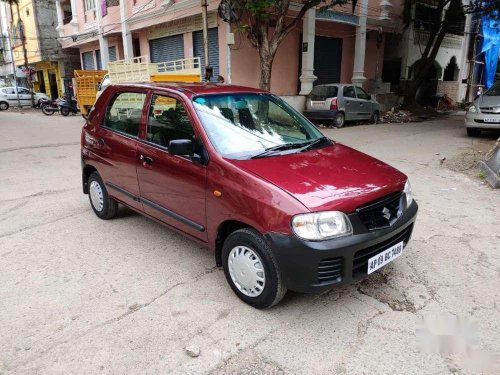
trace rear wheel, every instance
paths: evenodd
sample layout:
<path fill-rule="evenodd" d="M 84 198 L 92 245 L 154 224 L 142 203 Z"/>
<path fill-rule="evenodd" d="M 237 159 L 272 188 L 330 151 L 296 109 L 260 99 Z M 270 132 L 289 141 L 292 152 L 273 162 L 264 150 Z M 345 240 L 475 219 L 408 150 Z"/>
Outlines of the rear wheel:
<path fill-rule="evenodd" d="M 0 102 L 0 110 L 7 110 L 9 108 L 9 104 L 6 102 Z"/>
<path fill-rule="evenodd" d="M 90 176 L 88 180 L 89 198 L 91 206 L 96 215 L 100 218 L 106 220 L 111 219 L 116 216 L 118 205 L 118 203 L 108 195 L 107 191 L 103 182 L 101 178 L 97 172 L 93 172 Z"/>
<path fill-rule="evenodd" d="M 340 113 L 337 113 L 334 124 L 335 124 L 336 127 L 339 128 L 343 127 L 345 123 L 345 115 L 343 113 L 339 112 Z"/>
<path fill-rule="evenodd" d="M 60 110 L 62 116 L 68 116 L 70 113 L 70 109 L 66 107 L 62 107 Z"/>
<path fill-rule="evenodd" d="M 253 307 L 260 309 L 268 308 L 273 306 L 280 302 L 286 292 L 277 263 L 267 243 L 261 235 L 256 231 L 250 228 L 244 228 L 234 232 L 228 236 L 224 243 L 222 251 L 224 272 L 227 280 L 235 294 L 242 300 Z"/>
<path fill-rule="evenodd" d="M 467 135 L 471 137 L 475 137 L 480 135 L 481 132 L 480 129 L 476 128 L 467 128 Z"/>

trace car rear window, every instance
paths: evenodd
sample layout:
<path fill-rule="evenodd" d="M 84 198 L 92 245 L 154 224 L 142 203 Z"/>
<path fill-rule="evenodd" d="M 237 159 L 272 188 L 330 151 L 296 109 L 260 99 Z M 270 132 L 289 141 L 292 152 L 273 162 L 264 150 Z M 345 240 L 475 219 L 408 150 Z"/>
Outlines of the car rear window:
<path fill-rule="evenodd" d="M 325 100 L 329 98 L 337 97 L 338 93 L 338 87 L 336 86 L 315 86 L 309 95 L 309 99 L 317 101 Z"/>
<path fill-rule="evenodd" d="M 133 136 L 138 136 L 139 128 L 146 95 L 145 93 L 126 92 L 122 92 L 115 97 L 111 105 L 108 106 L 103 126 L 110 129 Z"/>

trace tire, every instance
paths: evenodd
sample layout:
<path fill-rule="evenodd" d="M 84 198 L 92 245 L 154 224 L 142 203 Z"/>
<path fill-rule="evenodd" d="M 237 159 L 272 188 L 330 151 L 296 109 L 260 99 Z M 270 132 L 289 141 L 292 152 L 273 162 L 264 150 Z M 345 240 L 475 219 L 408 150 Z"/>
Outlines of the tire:
<path fill-rule="evenodd" d="M 89 177 L 88 181 L 89 199 L 92 208 L 95 214 L 101 219 L 106 220 L 114 218 L 116 215 L 118 207 L 118 203 L 113 199 L 109 196 L 104 184 L 101 178 L 97 172 L 93 172 Z"/>
<path fill-rule="evenodd" d="M 66 107 L 62 107 L 60 110 L 61 115 L 66 117 L 67 116 L 70 114 L 70 109 Z"/>
<path fill-rule="evenodd" d="M 50 116 L 54 114 L 55 112 L 55 110 L 49 107 L 51 106 L 46 104 L 44 105 L 41 106 L 42 111 L 45 115 Z"/>
<path fill-rule="evenodd" d="M 340 112 L 339 113 L 338 112 L 334 121 L 334 125 L 338 128 L 342 128 L 345 124 L 345 117 L 344 113 Z"/>
<path fill-rule="evenodd" d="M 375 111 L 372 115 L 370 119 L 370 123 L 373 124 L 377 124 L 379 119 L 379 115 L 380 116 L 378 111 Z"/>
<path fill-rule="evenodd" d="M 228 236 L 223 245 L 222 252 L 224 273 L 227 280 L 233 291 L 241 300 L 255 308 L 260 309 L 269 308 L 279 303 L 287 291 L 283 283 L 278 265 L 270 248 L 264 238 L 256 231 L 250 228 L 243 228 L 232 233 Z M 239 275 L 243 276 L 241 280 L 233 279 Z M 235 271 L 241 271 L 241 266 L 243 262 L 243 270 L 241 273 Z M 248 282 L 246 289 L 244 283 L 246 280 Z M 247 276 L 243 271 L 250 271 Z M 248 287 L 248 285 L 255 285 L 255 288 Z M 255 279 L 260 276 L 260 281 Z M 251 271 L 256 271 L 255 275 Z M 251 264 L 245 263 L 246 260 Z"/>
<path fill-rule="evenodd" d="M 466 128 L 467 132 L 467 135 L 470 137 L 476 137 L 480 135 L 481 134 L 481 130 L 477 128 Z"/>
<path fill-rule="evenodd" d="M 9 106 L 9 103 L 5 102 L 0 102 L 0 109 L 1 111 L 8 110 Z"/>

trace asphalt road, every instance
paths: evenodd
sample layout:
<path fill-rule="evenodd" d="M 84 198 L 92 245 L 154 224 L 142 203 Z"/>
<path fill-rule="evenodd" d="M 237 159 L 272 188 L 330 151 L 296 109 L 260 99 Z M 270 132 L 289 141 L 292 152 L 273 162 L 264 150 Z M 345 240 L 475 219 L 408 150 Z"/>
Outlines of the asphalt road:
<path fill-rule="evenodd" d="M 459 116 L 419 124 L 360 126 L 325 131 L 333 138 L 389 162 L 409 175 L 420 209 L 412 241 L 399 259 L 361 283 L 335 289 L 320 296 L 289 293 L 278 307 L 260 312 L 240 302 L 230 289 L 221 270 L 214 267 L 214 257 L 209 251 L 156 223 L 122 208 L 119 218 L 105 222 L 96 218 L 81 190 L 79 143 L 81 117 L 46 117 L 39 113 L 1 112 L 0 125 L 0 374 L 141 373 L 208 373 L 391 374 L 499 373 L 500 323 L 500 192 L 491 190 L 477 178 L 448 170 L 439 162 L 468 150 L 472 144 L 490 144 L 499 134 L 476 140 L 467 139 Z M 183 349 L 190 344 L 200 348 L 201 355 L 191 359 Z"/>

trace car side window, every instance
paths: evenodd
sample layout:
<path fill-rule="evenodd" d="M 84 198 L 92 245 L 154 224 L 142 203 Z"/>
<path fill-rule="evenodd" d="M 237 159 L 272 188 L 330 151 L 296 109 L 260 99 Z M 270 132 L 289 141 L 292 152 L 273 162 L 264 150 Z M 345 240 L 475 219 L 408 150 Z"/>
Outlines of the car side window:
<path fill-rule="evenodd" d="M 357 97 L 361 99 L 369 100 L 371 99 L 370 95 L 365 92 L 362 88 L 358 87 L 356 87 L 356 89 Z"/>
<path fill-rule="evenodd" d="M 152 100 L 148 117 L 147 134 L 147 141 L 157 144 L 168 149 L 169 142 L 173 140 L 184 139 L 195 140 L 194 130 L 186 110 L 182 102 L 175 98 L 161 95 L 154 94 Z"/>
<path fill-rule="evenodd" d="M 19 94 L 30 94 L 29 90 L 28 90 L 24 88 L 20 88 L 19 90 Z"/>
<path fill-rule="evenodd" d="M 138 136 L 143 108 L 146 96 L 144 93 L 128 92 L 121 92 L 115 96 L 111 104 L 107 108 L 103 126 L 110 129 L 133 136 Z"/>
<path fill-rule="evenodd" d="M 356 98 L 354 88 L 353 86 L 345 86 L 343 89 L 343 96 L 345 97 L 352 98 Z"/>
<path fill-rule="evenodd" d="M 15 90 L 12 88 L 7 88 L 4 90 L 5 94 L 15 94 Z"/>

